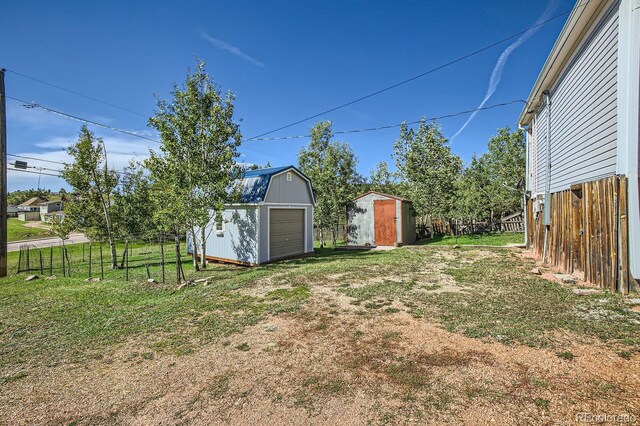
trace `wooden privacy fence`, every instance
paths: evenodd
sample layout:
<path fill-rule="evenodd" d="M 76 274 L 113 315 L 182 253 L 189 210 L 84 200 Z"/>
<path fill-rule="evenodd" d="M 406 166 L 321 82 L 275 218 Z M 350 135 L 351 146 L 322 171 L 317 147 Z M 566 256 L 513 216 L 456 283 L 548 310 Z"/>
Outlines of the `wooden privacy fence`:
<path fill-rule="evenodd" d="M 558 267 L 564 271 L 584 277 L 584 280 L 599 287 L 626 293 L 630 290 L 628 254 L 627 189 L 627 179 L 623 176 L 614 176 L 606 179 L 574 185 L 571 189 L 551 194 L 550 224 L 547 231 L 547 246 L 545 262 Z M 533 200 L 528 199 L 526 209 L 528 221 L 528 242 L 538 257 L 544 257 L 545 237 L 545 227 L 542 222 L 543 212 L 533 214 Z"/>

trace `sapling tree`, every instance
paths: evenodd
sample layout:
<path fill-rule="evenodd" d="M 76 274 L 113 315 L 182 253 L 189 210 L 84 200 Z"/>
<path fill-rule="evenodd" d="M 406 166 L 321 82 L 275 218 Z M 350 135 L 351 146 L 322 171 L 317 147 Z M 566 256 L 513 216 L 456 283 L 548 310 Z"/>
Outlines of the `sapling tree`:
<path fill-rule="evenodd" d="M 107 161 L 107 155 L 103 140 L 97 137 L 83 124 L 77 142 L 68 147 L 67 151 L 71 158 L 71 162 L 65 165 L 61 174 L 73 189 L 75 195 L 73 201 L 68 203 L 65 208 L 67 219 L 81 230 L 91 239 L 107 239 L 110 249 L 111 265 L 113 269 L 117 268 L 117 258 L 113 220 L 114 205 L 111 201 L 119 180 L 118 173 L 114 170 L 109 168 Z"/>
<path fill-rule="evenodd" d="M 155 217 L 165 227 L 170 228 L 175 232 L 177 256 L 179 254 L 179 234 L 185 230 L 190 234 L 195 269 L 206 266 L 206 227 L 212 219 L 221 220 L 221 214 L 225 204 L 233 201 L 234 191 L 229 191 L 233 183 L 242 173 L 237 161 L 241 135 L 238 124 L 233 120 L 235 95 L 230 92 L 221 93 L 206 70 L 204 61 L 199 61 L 193 73 L 188 73 L 184 86 L 175 85 L 172 94 L 173 98 L 171 103 L 158 98 L 156 115 L 149 120 L 149 125 L 160 133 L 161 144 L 158 152 L 152 150 L 145 164 L 149 170 L 153 188 L 152 193 L 156 205 Z M 198 240 L 201 246 L 200 265 L 197 260 Z M 195 234 L 199 227 L 200 235 Z"/>
<path fill-rule="evenodd" d="M 301 149 L 298 156 L 298 161 L 301 171 L 310 178 L 313 185 L 317 206 L 314 210 L 314 217 L 319 233 L 321 248 L 325 244 L 323 231 L 327 228 L 331 229 L 333 245 L 336 245 L 340 223 L 346 216 L 346 210 L 354 198 L 357 186 L 362 180 L 356 170 L 357 158 L 348 144 L 332 141 L 331 122 L 319 122 L 311 130 L 311 140 L 308 146 Z"/>
<path fill-rule="evenodd" d="M 416 131 L 403 123 L 400 129 L 400 134 L 394 145 L 394 155 L 405 195 L 413 201 L 413 206 L 420 221 L 423 229 L 428 229 L 433 237 L 433 228 L 430 222 L 435 218 L 449 218 L 454 209 L 456 182 L 462 167 L 461 159 L 452 153 L 447 140 L 443 135 L 440 127 L 436 122 L 428 123 L 422 118 Z"/>

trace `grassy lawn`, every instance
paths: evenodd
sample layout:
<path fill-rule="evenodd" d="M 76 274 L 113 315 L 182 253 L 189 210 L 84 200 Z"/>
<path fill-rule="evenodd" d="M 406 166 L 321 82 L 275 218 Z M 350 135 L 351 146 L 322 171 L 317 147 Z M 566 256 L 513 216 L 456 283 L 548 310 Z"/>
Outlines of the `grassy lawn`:
<path fill-rule="evenodd" d="M 57 416 L 54 408 L 44 422 L 89 424 L 106 423 L 113 415 L 117 422 L 164 413 L 169 417 L 146 417 L 144 422 L 167 423 L 207 420 L 196 416 L 200 409 L 216 407 L 212 417 L 223 423 L 236 400 L 246 401 L 239 407 L 265 407 L 292 415 L 294 409 L 316 419 L 330 400 L 348 407 L 356 390 L 366 401 L 366 420 L 373 424 L 396 424 L 437 414 L 444 422 L 458 419 L 463 410 L 489 406 L 504 413 L 509 422 L 526 422 L 540 417 L 572 419 L 569 408 L 599 401 L 596 408 L 638 413 L 638 408 L 625 402 L 637 383 L 625 380 L 635 374 L 639 378 L 640 314 L 630 311 L 620 295 L 605 292 L 594 296 L 577 296 L 569 289 L 528 273 L 534 263 L 509 250 L 415 246 L 386 251 L 351 252 L 317 249 L 315 256 L 251 268 L 217 265 L 197 273 L 185 263 L 185 273 L 191 278 L 213 277 L 209 283 L 177 290 L 176 284 L 147 284 L 147 264 L 154 279 L 159 276 L 158 246 L 134 246 L 129 282 L 123 281 L 123 271 L 107 271 L 103 281 L 87 283 L 81 246 L 71 247 L 72 278 L 41 279 L 25 283 L 23 274 L 0 281 L 0 407 L 0 415 L 21 417 L 12 402 L 38 391 L 28 386 L 32 378 L 60 375 L 58 393 L 48 388 L 40 398 L 67 398 L 80 414 L 93 410 L 95 414 Z M 133 396 L 124 401 L 112 400 L 108 413 L 85 405 L 75 392 L 107 396 L 110 376 Z M 600 365 L 602 377 L 584 365 Z M 154 385 L 136 389 L 148 376 Z M 180 393 L 180 403 L 164 400 Z M 162 407 L 145 405 L 157 399 Z M 200 385 L 196 394 L 184 393 Z"/>
<path fill-rule="evenodd" d="M 431 239 L 427 238 L 419 241 L 419 244 L 430 245 L 445 245 L 452 246 L 457 244 L 460 245 L 477 245 L 498 246 L 502 246 L 510 244 L 520 244 L 524 243 L 524 233 L 508 233 L 504 232 L 502 233 L 481 234 L 465 235 L 455 237 L 448 235 L 444 235 L 436 236 Z"/>
<path fill-rule="evenodd" d="M 19 220 L 15 218 L 9 218 L 7 222 L 7 237 L 9 242 L 14 241 L 42 238 L 50 236 L 50 232 L 45 229 L 33 227 L 29 227 L 25 226 L 25 222 Z"/>

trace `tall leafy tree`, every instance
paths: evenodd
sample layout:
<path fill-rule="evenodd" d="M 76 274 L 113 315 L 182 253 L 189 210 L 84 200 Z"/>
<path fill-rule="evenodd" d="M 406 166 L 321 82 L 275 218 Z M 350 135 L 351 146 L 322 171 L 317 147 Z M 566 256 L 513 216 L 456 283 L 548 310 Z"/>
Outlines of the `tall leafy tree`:
<path fill-rule="evenodd" d="M 521 211 L 524 187 L 526 154 L 522 130 L 512 132 L 506 127 L 498 130 L 496 135 L 489 140 L 486 152 L 479 157 L 474 155 L 469 165 L 465 168 L 458 186 L 458 210 L 462 216 L 479 219 L 488 219 L 491 223 L 505 215 Z"/>
<path fill-rule="evenodd" d="M 400 134 L 394 145 L 394 155 L 399 175 L 403 182 L 403 193 L 413 201 L 413 206 L 423 229 L 428 229 L 433 237 L 433 230 L 430 224 L 434 218 L 447 219 L 453 213 L 456 183 L 462 167 L 461 159 L 452 153 L 448 141 L 443 135 L 440 127 L 436 122 L 428 123 L 422 118 L 416 131 L 403 123 L 400 129 Z"/>
<path fill-rule="evenodd" d="M 198 270 L 197 255 L 198 237 L 195 230 L 200 227 L 201 265 L 205 267 L 206 243 L 205 228 L 214 215 L 220 221 L 224 205 L 232 200 L 233 194 L 228 191 L 234 181 L 240 176 L 241 170 L 236 161 L 241 138 L 239 127 L 233 120 L 235 96 L 231 92 L 221 93 L 206 70 L 204 61 L 199 61 L 193 73 L 188 73 L 185 84 L 181 87 L 176 84 L 172 92 L 173 99 L 170 103 L 159 98 L 155 115 L 148 123 L 159 132 L 162 142 L 159 152 L 151 151 L 150 157 L 145 163 L 150 172 L 150 178 L 153 183 L 152 194 L 156 202 L 155 218 L 165 227 L 174 230 L 177 255 L 179 256 L 179 235 L 184 229 L 190 233 L 194 257 L 194 265 Z"/>
<path fill-rule="evenodd" d="M 398 185 L 394 173 L 390 172 L 386 161 L 382 161 L 377 164 L 375 168 L 371 170 L 369 179 L 371 190 L 393 195 L 398 190 Z"/>
<path fill-rule="evenodd" d="M 75 194 L 74 200 L 66 205 L 65 209 L 68 220 L 92 239 L 106 239 L 110 245 L 111 265 L 113 269 L 117 268 L 117 258 L 113 218 L 114 206 L 112 202 L 112 198 L 119 179 L 117 172 L 108 167 L 106 152 L 103 140 L 97 137 L 83 124 L 77 142 L 68 147 L 67 151 L 73 161 L 64 166 L 61 175 L 72 187 Z"/>
<path fill-rule="evenodd" d="M 526 146 L 522 129 L 511 133 L 509 126 L 498 130 L 497 134 L 489 140 L 487 152 L 482 156 L 486 164 L 488 175 L 488 185 L 486 192 L 490 194 L 490 203 L 492 214 L 499 218 L 507 214 L 522 210 L 523 195 L 526 165 Z"/>
<path fill-rule="evenodd" d="M 339 228 L 346 216 L 346 210 L 355 196 L 356 187 L 362 180 L 356 170 L 357 158 L 348 144 L 332 141 L 331 121 L 318 122 L 311 130 L 311 140 L 308 146 L 301 149 L 298 155 L 298 162 L 301 171 L 308 176 L 313 184 L 317 205 L 314 211 L 315 224 L 319 230 L 321 247 L 325 246 L 324 229 L 330 229 L 334 246 L 339 233 Z"/>
<path fill-rule="evenodd" d="M 153 218 L 154 208 L 151 198 L 151 184 L 142 164 L 131 159 L 129 166 L 125 167 L 121 175 L 119 190 L 115 193 L 113 198 L 115 205 L 114 220 L 117 225 L 117 229 L 119 236 L 129 239 L 133 238 L 148 237 L 153 236 L 157 230 Z"/>

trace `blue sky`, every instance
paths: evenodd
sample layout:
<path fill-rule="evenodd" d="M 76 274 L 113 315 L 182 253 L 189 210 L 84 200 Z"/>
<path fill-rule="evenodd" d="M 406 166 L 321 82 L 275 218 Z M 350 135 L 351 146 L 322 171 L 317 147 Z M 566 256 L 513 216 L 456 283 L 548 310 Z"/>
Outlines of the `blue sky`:
<path fill-rule="evenodd" d="M 141 116 L 82 98 L 8 72 L 6 76 L 6 94 L 117 127 L 152 134 L 146 123 L 155 106 L 154 94 L 167 99 L 173 83 L 181 83 L 196 57 L 206 60 L 208 70 L 222 89 L 236 92 L 236 113 L 244 137 L 251 137 L 309 116 L 403 80 L 532 26 L 545 13 L 552 16 L 572 8 L 574 0 L 392 1 L 299 1 L 228 1 L 135 1 L 58 1 L 4 2 L 0 19 L 0 66 L 53 83 L 137 112 Z M 494 66 L 514 39 L 459 63 L 382 94 L 321 117 L 333 121 L 334 130 L 368 128 L 477 108 L 487 95 Z M 27 109 L 8 99 L 8 153 L 65 161 L 64 147 L 76 138 L 81 124 L 37 109 Z M 526 98 L 567 16 L 545 25 L 512 48 L 494 80 L 493 91 L 485 105 Z M 478 113 L 451 143 L 453 151 L 467 161 L 474 152 L 481 153 L 498 127 L 515 126 L 521 103 Z M 335 139 L 351 144 L 359 159 L 358 170 L 365 175 L 380 161 L 390 161 L 397 128 L 383 131 L 345 135 Z M 298 150 L 309 141 L 305 140 L 248 142 L 241 146 L 242 162 L 278 165 L 295 164 Z M 142 159 L 154 143 L 99 128 L 91 128 L 106 142 L 111 162 L 121 169 L 133 155 Z M 9 190 L 36 187 L 38 176 L 9 172 Z M 469 116 L 441 120 L 445 136 L 450 138 L 460 130 Z M 313 120 L 269 136 L 306 135 Z M 66 185 L 58 178 L 42 176 L 40 186 L 56 190 Z M 57 168 L 54 164 L 30 161 L 30 165 Z"/>

